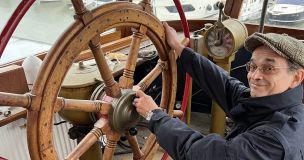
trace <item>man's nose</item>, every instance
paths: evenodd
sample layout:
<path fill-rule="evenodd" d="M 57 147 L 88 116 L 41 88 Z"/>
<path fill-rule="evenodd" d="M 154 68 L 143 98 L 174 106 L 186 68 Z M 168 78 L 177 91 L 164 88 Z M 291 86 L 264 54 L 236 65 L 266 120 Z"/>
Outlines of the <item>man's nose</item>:
<path fill-rule="evenodd" d="M 263 78 L 263 74 L 259 68 L 258 67 L 255 71 L 251 72 L 251 77 L 254 79 L 262 79 Z"/>

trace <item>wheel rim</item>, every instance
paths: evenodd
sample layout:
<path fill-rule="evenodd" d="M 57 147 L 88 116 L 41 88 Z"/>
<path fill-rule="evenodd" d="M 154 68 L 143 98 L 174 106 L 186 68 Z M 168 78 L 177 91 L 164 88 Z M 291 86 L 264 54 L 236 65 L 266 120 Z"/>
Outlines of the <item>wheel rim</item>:
<path fill-rule="evenodd" d="M 101 7 L 93 11 L 95 18 L 87 25 L 83 25 L 79 20 L 72 24 L 52 48 L 44 61 L 44 63 L 33 88 L 31 94 L 35 95 L 32 100 L 31 109 L 28 113 L 28 128 L 27 128 L 29 148 L 31 159 L 57 159 L 57 155 L 53 146 L 52 129 L 52 122 L 55 104 L 61 84 L 69 68 L 78 54 L 87 47 L 87 45 L 94 36 L 110 29 L 122 26 L 130 26 L 138 29 L 142 25 L 148 28 L 146 34 L 154 44 L 158 51 L 160 60 L 167 62 L 167 69 L 162 72 L 162 88 L 161 107 L 167 106 L 167 112 L 172 113 L 173 106 L 175 98 L 176 82 L 176 69 L 174 56 L 168 54 L 168 46 L 166 46 L 164 34 L 164 30 L 160 22 L 153 16 L 139 9 L 138 5 L 131 4 L 129 3 L 115 2 Z M 148 151 L 144 151 L 146 155 L 144 156 L 148 157 L 149 151 L 151 149 L 156 145 L 155 139 L 151 138 L 148 143 L 153 146 L 145 146 L 143 150 L 147 149 Z M 117 9 L 117 3 L 122 9 Z M 113 9 L 104 9 L 107 7 Z M 114 17 L 112 19 L 108 17 Z"/>

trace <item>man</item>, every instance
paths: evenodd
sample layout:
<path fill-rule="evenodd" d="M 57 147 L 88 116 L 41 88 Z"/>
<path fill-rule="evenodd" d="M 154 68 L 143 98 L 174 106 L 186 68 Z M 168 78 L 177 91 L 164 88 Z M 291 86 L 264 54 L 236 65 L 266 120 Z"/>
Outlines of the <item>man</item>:
<path fill-rule="evenodd" d="M 287 35 L 255 33 L 248 38 L 245 43 L 245 48 L 252 52 L 252 56 L 246 67 L 248 74 L 247 76 L 250 88 L 248 88 L 235 78 L 229 76 L 228 73 L 215 65 L 207 59 L 194 52 L 190 49 L 183 46 L 178 40 L 176 31 L 165 23 L 166 34 L 168 43 L 176 52 L 179 56 L 183 67 L 209 96 L 216 100 L 230 118 L 235 121 L 236 127 L 224 138 L 216 134 L 203 135 L 189 128 L 182 122 L 177 119 L 171 118 L 165 113 L 161 111 L 152 99 L 141 91 L 137 91 L 137 97 L 133 102 L 139 114 L 149 119 L 149 128 L 156 136 L 159 143 L 169 154 L 174 159 L 184 160 L 188 159 L 211 160 L 237 159 L 270 160 L 288 159 L 297 160 L 304 159 L 304 106 L 302 103 L 303 92 L 302 87 L 302 83 L 304 76 L 304 59 L 303 55 L 304 51 L 304 44 L 297 40 Z"/>

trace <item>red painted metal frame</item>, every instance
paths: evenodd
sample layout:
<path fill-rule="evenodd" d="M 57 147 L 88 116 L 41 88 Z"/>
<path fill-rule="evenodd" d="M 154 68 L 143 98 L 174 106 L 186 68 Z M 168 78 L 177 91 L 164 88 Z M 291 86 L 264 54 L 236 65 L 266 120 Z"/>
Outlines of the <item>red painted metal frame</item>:
<path fill-rule="evenodd" d="M 182 110 L 184 114 L 180 117 L 179 117 L 182 121 L 184 118 L 184 117 L 186 110 L 188 102 L 189 94 L 191 94 L 190 91 L 190 86 L 192 82 L 192 80 L 191 76 L 187 73 L 186 72 L 186 76 L 184 89 L 184 93 L 181 110 Z M 182 6 L 180 2 L 180 0 L 173 0 L 178 11 L 181 21 L 185 37 L 190 39 L 190 32 L 188 23 L 183 10 Z M 169 153 L 165 152 L 162 157 L 161 160 L 167 160 L 169 155 L 167 154 Z M 191 43 L 189 41 L 188 47 L 191 47 Z"/>
<path fill-rule="evenodd" d="M 184 13 L 182 6 L 179 0 L 174 0 L 174 2 L 179 14 L 183 28 L 184 34 L 185 37 L 190 39 L 190 33 L 189 26 L 187 22 L 187 20 Z M 184 90 L 184 94 L 182 104 L 181 110 L 185 113 L 186 111 L 187 106 L 188 102 L 190 86 L 190 84 L 192 80 L 191 76 L 187 73 L 186 72 L 186 77 Z M 184 118 L 184 114 L 180 117 L 181 120 L 185 119 Z M 191 47 L 191 42 L 189 42 L 188 47 L 192 48 Z"/>
<path fill-rule="evenodd" d="M 15 10 L 6 24 L 4 28 L 1 32 L 0 37 L 0 59 L 6 46 L 8 42 L 16 28 L 20 21 L 31 6 L 35 1 L 36 0 L 22 0 L 18 6 Z"/>

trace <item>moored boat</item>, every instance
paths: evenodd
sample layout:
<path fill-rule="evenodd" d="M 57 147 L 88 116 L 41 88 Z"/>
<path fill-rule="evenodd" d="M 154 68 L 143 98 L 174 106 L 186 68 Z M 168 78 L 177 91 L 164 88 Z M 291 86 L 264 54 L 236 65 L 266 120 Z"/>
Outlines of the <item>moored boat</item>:
<path fill-rule="evenodd" d="M 267 13 L 268 21 L 271 23 L 295 23 L 299 22 L 304 21 L 304 0 L 277 0 L 272 7 L 269 8 Z"/>

